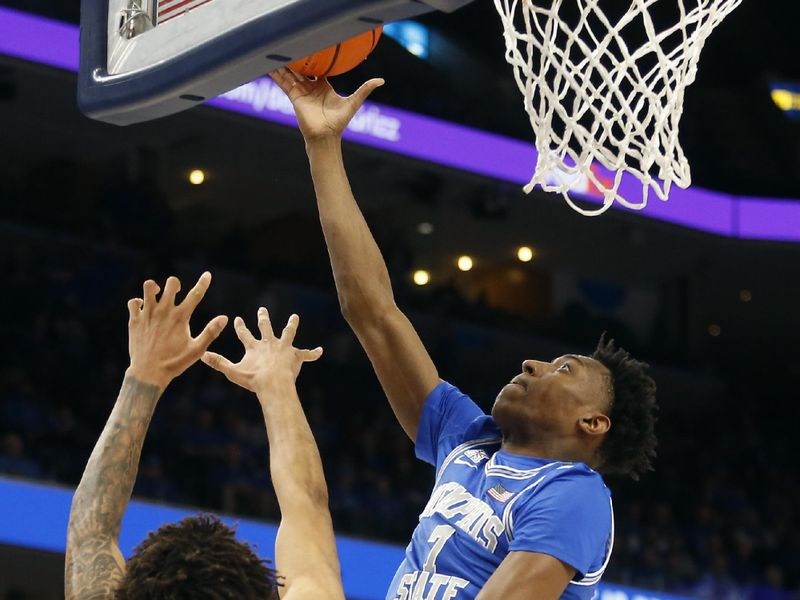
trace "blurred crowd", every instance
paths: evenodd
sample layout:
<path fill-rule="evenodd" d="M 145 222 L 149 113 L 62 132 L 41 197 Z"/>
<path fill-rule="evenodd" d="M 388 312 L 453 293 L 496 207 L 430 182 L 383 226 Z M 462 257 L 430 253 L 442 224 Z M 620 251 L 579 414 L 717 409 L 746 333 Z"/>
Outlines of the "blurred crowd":
<path fill-rule="evenodd" d="M 327 266 L 262 265 L 246 254 L 254 245 L 237 231 L 209 249 L 175 230 L 174 216 L 153 183 L 133 184 L 122 176 L 99 183 L 75 164 L 54 159 L 15 182 L 24 193 L 10 193 L 6 176 L 0 189 L 0 275 L 4 293 L 0 295 L 0 475 L 75 486 L 113 404 L 127 364 L 126 299 L 138 295 L 144 279 L 180 275 L 186 290 L 203 270 L 212 270 L 215 279 L 193 325 L 218 314 L 243 315 L 253 326 L 258 305 L 268 306 L 276 324 L 295 311 L 302 316 L 298 344 L 325 347 L 324 359 L 303 369 L 298 382 L 300 396 L 320 448 L 326 472 L 336 532 L 401 543 L 407 542 L 433 483 L 433 469 L 414 458 L 413 447 L 395 421 L 366 357 L 341 317 Z M 715 385 L 696 385 L 697 372 L 707 365 L 684 364 L 657 375 L 661 391 L 660 446 L 655 472 L 636 482 L 608 479 L 615 501 L 617 538 L 606 580 L 714 600 L 800 600 L 800 485 L 794 444 L 787 432 L 800 416 L 796 389 L 777 355 L 770 371 L 728 373 Z M 279 518 L 270 479 L 265 429 L 256 399 L 202 365 L 196 365 L 172 385 L 160 401 L 144 449 L 134 496 L 263 519 Z M 488 410 L 499 387 L 518 371 L 523 357 L 551 358 L 570 350 L 589 353 L 602 330 L 624 339 L 625 324 L 599 320 L 579 311 L 534 322 L 465 300 L 447 286 L 421 293 L 397 278 L 394 285 L 402 307 L 408 309 L 440 371 Z M 719 146 L 697 165 L 700 179 L 720 173 L 734 185 L 767 179 L 796 186 L 795 171 L 751 142 L 757 133 L 742 134 L 743 119 L 731 119 L 740 109 L 708 113 L 699 91 L 685 112 L 695 126 L 685 128 L 689 148 L 715 140 Z M 400 106 L 521 137 L 528 131 L 513 112 L 498 111 L 480 100 L 489 86 L 515 100 L 518 94 L 498 80 L 479 87 L 454 68 L 452 80 L 426 65 L 418 65 L 419 82 L 446 89 L 440 94 L 418 94 L 418 87 L 395 86 L 387 100 Z M 78 21 L 79 5 L 48 0 L 4 0 L 2 4 L 73 22 Z M 632 345 L 638 356 L 656 362 L 679 355 L 662 334 Z M 212 348 L 231 357 L 241 351 L 231 329 Z M 729 122 L 728 135 L 708 134 L 720 119 Z M 445 93 L 456 79 L 462 80 L 457 94 Z M 784 126 L 775 114 L 766 129 Z M 377 62 L 376 72 L 392 71 Z M 747 167 L 759 175 L 747 179 Z"/>
<path fill-rule="evenodd" d="M 325 346 L 325 359 L 303 368 L 298 388 L 324 460 L 336 531 L 400 543 L 407 541 L 433 482 L 433 470 L 415 459 L 412 446 L 396 423 L 361 348 L 341 318 L 332 286 L 281 276 L 263 276 L 187 254 L 182 260 L 142 251 L 138 241 L 99 236 L 75 228 L 25 224 L 24 217 L 0 224 L 0 274 L 5 288 L 0 300 L 0 345 L 5 349 L 0 371 L 0 474 L 75 485 L 113 404 L 127 363 L 126 300 L 138 294 L 144 278 L 180 274 L 185 290 L 206 267 L 214 272 L 214 281 L 194 325 L 216 314 L 242 315 L 253 324 L 257 306 L 269 306 L 277 323 L 293 312 L 301 314 L 299 344 Z M 607 580 L 721 600 L 797 598 L 800 585 L 799 487 L 792 449 L 780 423 L 797 412 L 784 414 L 781 403 L 762 402 L 749 384 L 725 386 L 721 397 L 678 403 L 662 394 L 661 443 L 656 471 L 637 482 L 609 480 L 617 508 L 617 541 Z M 279 517 L 268 471 L 268 450 L 262 417 L 255 399 L 200 363 L 175 382 L 161 400 L 145 445 L 134 496 L 266 519 Z M 521 357 L 556 355 L 563 351 L 563 342 L 506 332 L 496 325 L 478 325 L 452 314 L 475 314 L 477 307 L 452 308 L 458 301 L 448 295 L 446 311 L 437 297 L 410 298 L 411 314 L 442 373 L 488 409 L 499 386 L 517 371 Z M 213 348 L 234 357 L 240 350 L 231 330 Z M 774 381 L 757 391 L 770 397 L 779 392 Z"/>

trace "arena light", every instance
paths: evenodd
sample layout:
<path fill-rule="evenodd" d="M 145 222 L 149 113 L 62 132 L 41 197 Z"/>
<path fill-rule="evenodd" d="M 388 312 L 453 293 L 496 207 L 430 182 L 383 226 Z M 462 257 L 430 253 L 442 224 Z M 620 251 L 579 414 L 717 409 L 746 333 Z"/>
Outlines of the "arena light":
<path fill-rule="evenodd" d="M 771 98 L 776 106 L 790 117 L 796 119 L 800 118 L 800 84 L 796 83 L 778 82 L 773 82 L 770 86 Z"/>
<path fill-rule="evenodd" d="M 517 255 L 518 259 L 522 262 L 529 262 L 533 259 L 534 255 L 534 251 L 531 247 L 525 246 L 520 246 L 517 250 Z"/>
<path fill-rule="evenodd" d="M 384 26 L 383 33 L 396 41 L 410 53 L 420 58 L 426 59 L 429 55 L 429 45 L 430 35 L 427 27 L 413 21 L 403 20 L 390 23 Z"/>
<path fill-rule="evenodd" d="M 188 179 L 192 185 L 200 185 L 204 183 L 206 179 L 206 175 L 204 171 L 200 169 L 193 169 L 189 174 Z"/>
<path fill-rule="evenodd" d="M 463 255 L 458 258 L 457 263 L 458 268 L 463 272 L 470 271 L 473 267 L 473 259 L 469 256 Z"/>
<path fill-rule="evenodd" d="M 752 299 L 752 293 L 750 290 L 746 289 L 742 289 L 739 294 L 740 301 L 744 303 L 749 303 Z"/>
<path fill-rule="evenodd" d="M 721 334 L 721 327 L 717 324 L 711 324 L 708 328 L 708 332 L 710 336 L 715 337 L 719 337 Z"/>
<path fill-rule="evenodd" d="M 417 232 L 422 235 L 429 235 L 433 233 L 435 228 L 433 224 L 429 222 L 422 222 L 417 225 Z"/>
<path fill-rule="evenodd" d="M 415 284 L 419 286 L 423 286 L 427 285 L 430 281 L 430 275 L 428 271 L 419 269 L 414 272 L 412 278 Z"/>

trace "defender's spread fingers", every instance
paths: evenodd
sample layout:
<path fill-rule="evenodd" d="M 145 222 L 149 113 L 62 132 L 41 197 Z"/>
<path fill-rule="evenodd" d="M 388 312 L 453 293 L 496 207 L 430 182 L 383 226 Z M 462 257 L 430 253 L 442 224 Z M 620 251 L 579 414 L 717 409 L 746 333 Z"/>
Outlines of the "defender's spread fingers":
<path fill-rule="evenodd" d="M 199 345 L 204 350 L 216 339 L 217 339 L 227 324 L 228 320 L 227 316 L 222 315 L 216 317 L 209 322 L 204 329 L 195 339 L 195 343 Z"/>
<path fill-rule="evenodd" d="M 228 377 L 233 365 L 233 363 L 224 357 L 216 353 L 206 351 L 201 357 L 201 361 L 216 370 L 224 374 Z"/>
<path fill-rule="evenodd" d="M 141 316 L 143 301 L 141 298 L 133 298 L 128 301 L 128 307 L 130 319 L 135 319 Z"/>
<path fill-rule="evenodd" d="M 239 339 L 246 348 L 249 348 L 256 344 L 256 340 L 245 324 L 243 319 L 240 317 L 236 317 L 234 324 L 235 331 Z"/>
<path fill-rule="evenodd" d="M 323 347 L 318 347 L 312 350 L 299 350 L 298 353 L 299 356 L 303 362 L 312 362 L 318 360 L 322 356 L 323 352 Z"/>
<path fill-rule="evenodd" d="M 274 338 L 274 334 L 268 310 L 264 307 L 260 307 L 258 311 L 258 325 L 262 340 L 272 337 Z"/>
<path fill-rule="evenodd" d="M 159 292 L 160 288 L 156 282 L 151 279 L 144 282 L 143 287 L 143 312 L 150 314 L 157 304 L 156 296 Z"/>
<path fill-rule="evenodd" d="M 174 305 L 176 294 L 180 291 L 181 287 L 179 279 L 175 276 L 171 276 L 167 279 L 160 302 L 167 306 Z"/>
<path fill-rule="evenodd" d="M 180 305 L 181 308 L 190 314 L 194 311 L 203 298 L 210 285 L 211 280 L 212 278 L 210 273 L 206 271 L 200 277 L 195 285 L 188 293 L 183 301 Z"/>
<path fill-rule="evenodd" d="M 282 332 L 280 340 L 285 343 L 289 344 L 293 343 L 299 324 L 299 316 L 295 314 L 292 314 Z"/>

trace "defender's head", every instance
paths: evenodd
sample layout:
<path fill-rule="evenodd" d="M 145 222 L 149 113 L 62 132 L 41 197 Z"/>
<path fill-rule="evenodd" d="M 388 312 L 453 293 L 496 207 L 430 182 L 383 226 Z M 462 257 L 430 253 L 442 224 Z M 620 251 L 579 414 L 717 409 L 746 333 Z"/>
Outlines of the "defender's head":
<path fill-rule="evenodd" d="M 117 600 L 130 600 L 144 598 L 156 600 L 209 599 L 278 600 L 276 573 L 257 556 L 248 544 L 236 540 L 234 530 L 212 515 L 201 515 L 184 519 L 178 523 L 165 525 L 150 534 L 136 549 L 126 565 L 126 574 L 116 594 Z"/>
<path fill-rule="evenodd" d="M 615 347 L 613 340 L 607 342 L 603 336 L 592 356 L 565 355 L 550 362 L 527 360 L 522 363 L 522 372 L 500 391 L 493 407 L 492 414 L 506 438 L 520 444 L 533 441 L 566 451 L 565 460 L 581 460 L 604 473 L 629 475 L 636 480 L 641 473 L 652 469 L 651 460 L 655 453 L 656 440 L 654 432 L 656 417 L 655 383 L 645 372 L 647 365 L 634 359 L 625 351 Z"/>

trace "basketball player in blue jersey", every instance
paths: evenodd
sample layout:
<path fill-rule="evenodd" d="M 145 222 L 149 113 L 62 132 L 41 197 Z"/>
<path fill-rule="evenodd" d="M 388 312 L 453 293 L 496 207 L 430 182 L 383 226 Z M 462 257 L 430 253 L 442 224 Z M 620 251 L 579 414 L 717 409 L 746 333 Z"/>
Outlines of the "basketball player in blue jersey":
<path fill-rule="evenodd" d="M 284 600 L 345 600 L 327 498 L 327 489 L 318 450 L 296 394 L 295 381 L 303 363 L 319 358 L 322 349 L 301 350 L 292 346 L 299 320 L 293 316 L 278 339 L 274 334 L 266 308 L 258 311 L 259 340 L 254 337 L 239 317 L 233 324 L 246 352 L 237 364 L 206 350 L 228 323 L 225 316 L 215 317 L 195 339 L 191 336 L 188 321 L 210 285 L 211 275 L 205 272 L 180 304 L 174 303 L 181 284 L 176 277 L 169 277 L 159 300 L 160 287 L 152 280 L 144 282 L 142 298 L 129 300 L 129 363 L 118 399 L 93 451 L 73 499 L 68 528 L 65 576 L 65 597 L 69 600 L 166 600 L 183 598 L 204 599 L 277 600 L 279 589 Z M 211 515 L 190 517 L 149 534 L 126 562 L 117 546 L 121 524 L 135 480 L 145 435 L 159 398 L 172 380 L 200 359 L 238 385 L 255 393 L 262 407 L 269 439 L 271 476 L 282 515 L 275 545 L 275 558 L 280 577 L 259 558 L 248 544 L 236 540 L 234 530 Z"/>
<path fill-rule="evenodd" d="M 437 467 L 434 489 L 386 597 L 390 600 L 515 599 L 593 599 L 613 549 L 614 523 L 610 495 L 599 472 L 637 475 L 650 469 L 654 453 L 655 385 L 640 363 L 602 339 L 592 356 L 564 355 L 552 361 L 524 360 L 519 373 L 500 390 L 490 416 L 484 415 L 471 399 L 441 378 L 412 325 L 396 305 L 384 261 L 351 192 L 342 157 L 341 134 L 369 94 L 384 81 L 371 79 L 347 99 L 337 95 L 326 80 L 311 81 L 284 68 L 271 75 L 294 105 L 305 141 L 320 214 L 342 311 L 366 351 L 400 424 L 415 443 L 417 457 Z"/>

